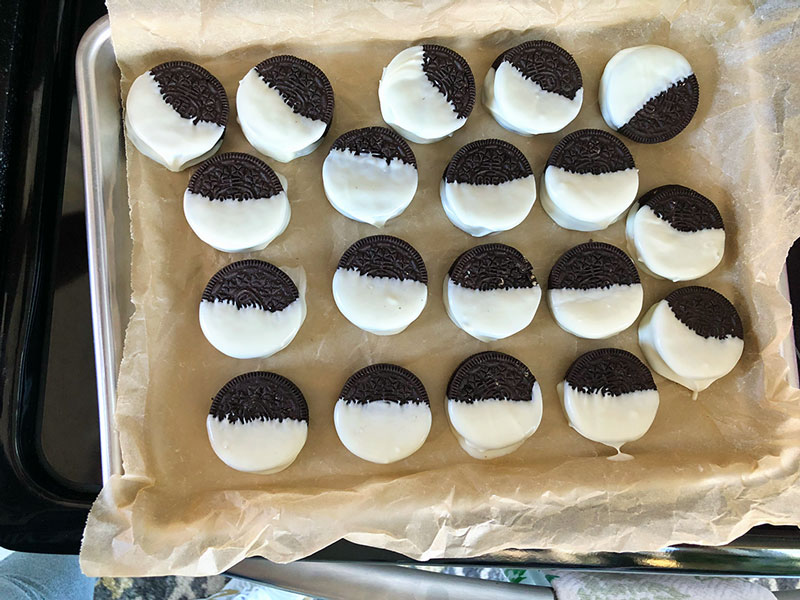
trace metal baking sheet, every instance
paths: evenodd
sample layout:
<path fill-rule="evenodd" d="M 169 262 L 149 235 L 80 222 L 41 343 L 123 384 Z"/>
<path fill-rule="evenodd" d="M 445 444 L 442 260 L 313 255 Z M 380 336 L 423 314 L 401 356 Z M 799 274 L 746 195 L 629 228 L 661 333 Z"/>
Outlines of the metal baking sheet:
<path fill-rule="evenodd" d="M 125 328 L 133 309 L 130 299 L 131 240 L 119 85 L 120 77 L 112 45 L 108 17 L 103 17 L 85 33 L 75 59 L 81 124 L 86 201 L 86 219 L 99 413 L 103 480 L 122 472 L 121 453 L 114 426 L 114 413 L 117 375 L 121 358 Z M 673 571 L 693 573 L 742 574 L 777 576 L 795 574 L 800 570 L 800 529 L 789 527 L 760 526 L 728 545 L 719 547 L 685 546 L 668 547 L 658 552 L 573 554 L 549 550 L 510 550 L 470 560 L 450 561 L 432 561 L 432 564 L 596 569 L 622 571 Z M 304 560 L 412 563 L 411 558 L 342 541 Z M 789 359 L 789 383 L 798 387 L 798 371 L 792 333 L 784 342 L 783 355 Z M 789 297 L 785 271 L 780 284 Z M 255 558 L 247 562 L 264 560 Z"/>

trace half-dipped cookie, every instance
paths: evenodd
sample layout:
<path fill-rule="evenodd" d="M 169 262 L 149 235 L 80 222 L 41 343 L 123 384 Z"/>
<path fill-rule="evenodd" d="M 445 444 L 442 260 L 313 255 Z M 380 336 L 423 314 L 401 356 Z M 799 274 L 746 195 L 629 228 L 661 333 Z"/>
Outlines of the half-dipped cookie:
<path fill-rule="evenodd" d="M 732 370 L 741 358 L 744 346 L 742 322 L 736 309 L 727 298 L 712 289 L 699 286 L 690 286 L 675 290 L 648 310 L 640 323 L 638 333 L 639 343 L 650 366 L 659 374 L 686 387 L 694 392 L 693 397 Z"/>
<path fill-rule="evenodd" d="M 203 293 L 199 308 L 199 320 L 202 331 L 206 338 L 217 350 L 231 357 L 241 359 L 267 357 L 286 347 L 295 337 L 306 316 L 305 290 L 303 285 L 300 289 L 286 272 L 265 261 L 250 259 L 230 264 L 222 268 L 211 278 Z"/>
<path fill-rule="evenodd" d="M 129 89 L 126 101 L 125 126 L 128 138 L 140 152 L 172 171 L 180 171 L 213 155 L 221 146 L 227 123 L 229 110 L 228 100 L 223 86 L 210 72 L 194 63 L 183 61 L 173 61 L 160 64 L 136 78 Z"/>
<path fill-rule="evenodd" d="M 499 124 L 508 130 L 524 135 L 530 135 L 560 131 L 576 117 L 582 105 L 583 91 L 581 72 L 573 57 L 560 46 L 546 40 L 536 40 L 522 43 L 504 52 L 494 61 L 485 78 L 482 98 L 484 104 Z"/>
<path fill-rule="evenodd" d="M 725 245 L 725 232 L 722 218 L 716 206 L 706 197 L 687 187 L 679 185 L 664 185 L 647 192 L 630 209 L 626 223 L 626 234 L 629 251 L 647 272 L 657 277 L 677 281 L 684 281 L 698 278 L 712 271 L 722 261 Z"/>
<path fill-rule="evenodd" d="M 636 197 L 639 181 L 638 172 L 632 156 L 626 146 L 615 136 L 605 131 L 593 129 L 584 129 L 568 134 L 555 146 L 548 159 L 542 180 L 541 192 L 542 206 L 551 218 L 562 228 L 580 231 L 594 231 L 604 229 L 621 218 Z"/>
<path fill-rule="evenodd" d="M 184 195 L 183 207 L 186 219 L 192 229 L 199 238 L 216 249 L 226 252 L 243 252 L 261 250 L 283 232 L 288 225 L 291 214 L 290 206 L 285 189 L 276 173 L 264 162 L 254 156 L 242 153 L 225 153 L 207 160 L 193 174 Z"/>
<path fill-rule="evenodd" d="M 374 364 L 357 371 L 345 383 L 334 409 L 334 423 L 338 437 L 349 451 L 360 458 L 377 464 L 387 464 L 407 458 L 421 447 L 429 434 L 432 419 L 428 396 L 422 382 L 408 370 L 393 364 Z"/>
<path fill-rule="evenodd" d="M 625 460 L 633 457 L 619 451 L 623 444 L 639 439 L 648 431 L 654 420 L 659 404 L 659 394 L 650 371 L 644 363 L 631 353 L 617 348 L 604 348 L 585 353 L 576 359 L 569 368 L 564 379 L 557 387 L 570 426 L 584 437 L 617 449 L 617 455 L 610 457 L 611 460 Z"/>
<path fill-rule="evenodd" d="M 345 251 L 340 260 L 333 278 L 332 288 L 335 302 L 342 315 L 359 328 L 377 335 L 393 335 L 401 332 L 420 315 L 427 302 L 427 270 L 419 253 L 406 241 L 392 236 L 378 235 L 358 240 Z"/>
<path fill-rule="evenodd" d="M 635 265 L 625 252 L 613 245 L 599 242 L 588 242 L 574 247 L 563 254 L 552 267 L 548 281 L 547 299 L 551 311 L 556 321 L 562 329 L 579 337 L 591 339 L 604 339 L 619 333 L 633 324 L 641 311 L 643 300 L 643 289 Z"/>
<path fill-rule="evenodd" d="M 519 448 L 538 428 L 542 417 L 543 407 L 540 386 L 526 365 L 514 357 L 503 353 L 490 351 L 476 354 L 463 361 L 454 372 L 447 386 L 446 399 L 446 410 L 451 427 L 462 448 L 475 459 L 490 459 L 508 454 Z"/>
<path fill-rule="evenodd" d="M 449 136 L 464 125 L 473 108 L 475 97 L 475 83 L 471 69 L 463 57 L 451 49 L 437 45 L 426 44 L 409 48 L 397 54 L 383 71 L 378 92 L 382 117 L 387 124 L 408 140 L 418 143 L 432 143 Z"/>
<path fill-rule="evenodd" d="M 310 153 L 317 148 L 328 131 L 333 117 L 334 105 L 334 95 L 332 86 L 322 70 L 308 61 L 291 55 L 281 55 L 266 59 L 248 71 L 239 84 L 236 97 L 237 119 L 248 142 L 261 153 L 281 162 L 287 162 Z"/>
<path fill-rule="evenodd" d="M 454 324 L 475 338 L 487 342 L 508 337 L 520 331 L 529 325 L 535 315 L 541 299 L 541 290 L 535 278 L 532 265 L 517 249 L 507 245 L 494 243 L 477 246 L 461 254 L 450 267 L 444 283 L 443 299 L 448 315 Z"/>
<path fill-rule="evenodd" d="M 334 208 L 348 218 L 381 227 L 389 220 L 401 214 L 408 206 L 416 193 L 418 182 L 417 163 L 413 152 L 407 142 L 392 130 L 384 127 L 369 127 L 350 131 L 337 138 L 323 164 L 322 177 L 326 197 Z"/>
<path fill-rule="evenodd" d="M 536 183 L 529 163 L 523 153 L 513 145 L 500 139 L 485 139 L 472 142 L 459 149 L 450 160 L 440 184 L 440 196 L 443 208 L 450 221 L 458 228 L 476 237 L 481 237 L 490 233 L 508 230 L 520 224 L 528 215 L 536 199 Z"/>
<path fill-rule="evenodd" d="M 690 122 L 696 111 L 699 99 L 699 84 L 688 61 L 677 51 L 659 45 L 645 45 L 621 50 L 610 59 L 605 68 L 600 81 L 599 101 L 603 117 L 608 126 L 637 143 L 656 143 L 668 140 L 680 133 Z"/>
<path fill-rule="evenodd" d="M 290 466 L 303 448 L 307 438 L 309 418 L 308 408 L 302 392 L 287 378 L 273 372 L 251 372 L 235 377 L 224 385 L 214 398 L 206 422 L 209 440 L 215 453 L 228 466 L 239 471 L 263 474 L 275 473 Z"/>

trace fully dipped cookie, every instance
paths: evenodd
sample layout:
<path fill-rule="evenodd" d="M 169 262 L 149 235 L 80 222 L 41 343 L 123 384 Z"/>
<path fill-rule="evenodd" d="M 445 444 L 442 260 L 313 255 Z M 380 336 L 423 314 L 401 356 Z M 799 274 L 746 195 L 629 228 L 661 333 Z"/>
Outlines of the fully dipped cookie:
<path fill-rule="evenodd" d="M 347 381 L 343 387 L 334 409 L 334 423 L 338 437 L 350 452 L 362 459 L 379 464 L 392 463 L 406 458 L 418 450 L 424 443 L 430 430 L 432 420 L 428 396 L 422 383 L 413 373 L 399 366 L 391 364 L 374 364 L 357 371 Z"/>
<path fill-rule="evenodd" d="M 128 138 L 140 152 L 172 171 L 180 171 L 213 155 L 220 147 L 227 125 L 229 106 L 225 91 L 220 82 L 208 71 L 196 64 L 185 61 L 172 61 L 158 65 L 136 78 L 128 91 L 125 107 L 125 127 Z"/>

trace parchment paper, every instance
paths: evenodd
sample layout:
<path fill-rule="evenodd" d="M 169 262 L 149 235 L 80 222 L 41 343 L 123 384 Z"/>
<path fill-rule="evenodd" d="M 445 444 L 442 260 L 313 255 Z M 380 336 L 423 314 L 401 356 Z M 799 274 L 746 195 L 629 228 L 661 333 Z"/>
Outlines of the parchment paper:
<path fill-rule="evenodd" d="M 544 2 L 445 1 L 425 3 L 355 2 L 108 0 L 113 39 L 123 78 L 123 95 L 134 77 L 164 60 L 187 59 L 201 63 L 223 82 L 233 106 L 222 151 L 255 152 L 241 135 L 233 102 L 238 81 L 259 60 L 283 52 L 310 59 L 327 73 L 337 94 L 333 127 L 319 151 L 286 165 L 269 162 L 288 178 L 292 217 L 287 231 L 262 252 L 232 256 L 211 249 L 194 236 L 182 214 L 182 194 L 193 170 L 172 174 L 127 145 L 131 216 L 134 315 L 129 324 L 120 374 L 117 416 L 125 474 L 110 479 L 89 516 L 81 558 L 88 575 L 214 574 L 253 554 L 284 562 L 301 558 L 341 538 L 403 553 L 417 559 L 470 557 L 509 547 L 591 551 L 654 550 L 671 543 L 724 544 L 759 523 L 800 524 L 800 394 L 785 382 L 787 365 L 778 350 L 790 327 L 790 308 L 776 287 L 789 245 L 800 232 L 798 181 L 798 9 L 714 2 Z M 542 283 L 557 256 L 575 244 L 592 239 L 624 245 L 624 223 L 590 234 L 558 229 L 537 203 L 524 223 L 509 232 L 478 240 L 451 226 L 441 207 L 437 186 L 448 159 L 463 143 L 496 136 L 521 147 L 538 176 L 552 147 L 564 134 L 582 127 L 604 127 L 596 99 L 603 64 L 619 49 L 646 43 L 669 45 L 688 57 L 701 85 L 700 107 L 688 129 L 670 142 L 650 146 L 628 142 L 641 174 L 640 192 L 668 183 L 686 184 L 714 200 L 724 216 L 728 239 L 723 265 L 696 283 L 718 289 L 736 304 L 746 327 L 745 353 L 735 370 L 692 401 L 690 392 L 656 375 L 662 403 L 650 432 L 625 448 L 636 460 L 622 463 L 605 460 L 614 451 L 587 440 L 568 427 L 554 388 L 578 353 L 614 345 L 639 354 L 635 326 L 608 341 L 579 340 L 558 328 L 543 302 L 530 328 L 506 340 L 485 345 L 454 327 L 443 309 L 440 283 L 455 256 L 475 244 L 491 240 L 515 245 L 530 259 Z M 320 168 L 333 139 L 351 128 L 382 124 L 376 91 L 382 68 L 401 49 L 420 42 L 444 43 L 466 56 L 479 86 L 498 53 L 526 39 L 551 39 L 572 52 L 582 71 L 586 95 L 580 116 L 561 133 L 525 138 L 503 130 L 478 101 L 465 127 L 440 144 L 412 146 L 419 162 L 420 189 L 408 210 L 383 230 L 410 241 L 424 257 L 430 274 L 429 303 L 421 317 L 399 336 L 378 337 L 359 331 L 340 315 L 332 300 L 331 278 L 340 255 L 351 242 L 378 230 L 343 218 L 325 201 Z M 198 325 L 197 306 L 206 281 L 220 266 L 250 256 L 307 271 L 309 316 L 292 345 L 268 360 L 236 360 L 223 356 L 205 341 Z M 280 474 L 262 477 L 234 472 L 215 457 L 206 438 L 205 421 L 211 397 L 232 376 L 255 369 L 274 370 L 291 378 L 305 393 L 311 413 L 308 443 L 293 466 Z M 523 359 L 543 386 L 544 417 L 539 431 L 514 454 L 485 463 L 461 451 L 446 422 L 443 401 L 447 379 L 462 358 L 485 349 L 501 350 Z M 425 446 L 409 459 L 385 467 L 352 456 L 337 439 L 331 418 L 343 381 L 357 369 L 375 361 L 396 362 L 420 376 L 432 398 L 433 426 Z M 646 308 L 679 285 L 643 276 Z"/>

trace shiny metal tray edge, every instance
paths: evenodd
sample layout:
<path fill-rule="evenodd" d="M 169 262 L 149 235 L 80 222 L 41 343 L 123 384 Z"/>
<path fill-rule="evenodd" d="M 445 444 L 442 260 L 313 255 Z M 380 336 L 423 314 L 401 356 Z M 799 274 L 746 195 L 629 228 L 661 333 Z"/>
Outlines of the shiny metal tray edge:
<path fill-rule="evenodd" d="M 108 16 L 100 19 L 86 31 L 77 52 L 76 69 L 84 167 L 90 283 L 99 413 L 103 480 L 122 472 L 122 460 L 114 423 L 116 385 L 125 327 L 132 312 L 130 301 L 130 251 L 129 214 L 125 170 L 124 144 L 122 139 L 119 73 L 111 41 Z M 571 554 L 552 550 L 508 550 L 470 560 L 431 560 L 427 565 L 565 568 L 615 571 L 700 573 L 725 575 L 786 576 L 800 574 L 800 530 L 790 527 L 755 528 L 729 545 L 714 547 L 679 545 L 656 552 Z M 369 563 L 415 564 L 413 560 L 397 554 L 341 542 L 308 558 L 305 562 L 359 561 Z M 270 561 L 255 558 L 246 560 L 247 568 L 236 567 L 231 571 L 266 572 Z M 789 359 L 789 382 L 798 387 L 797 361 Z M 795 358 L 794 338 L 791 332 L 784 345 L 784 356 Z M 788 285 L 785 271 L 780 285 L 788 299 Z M 120 263 L 120 252 L 128 259 Z"/>

